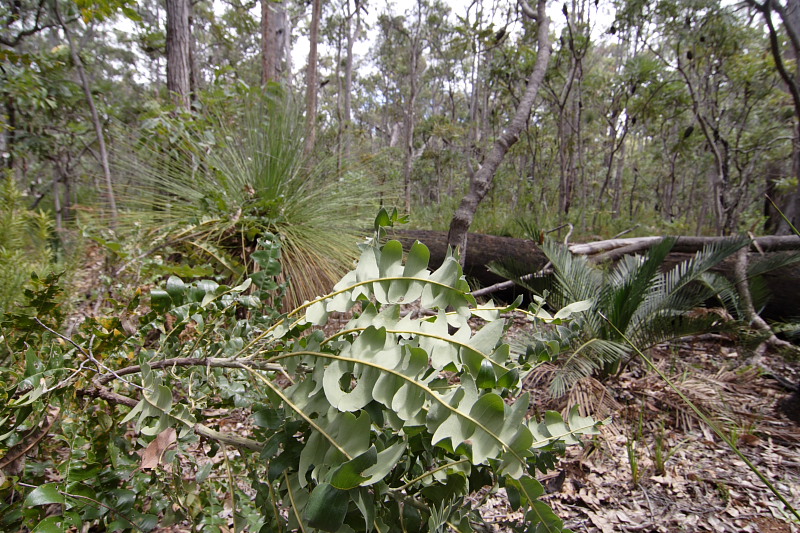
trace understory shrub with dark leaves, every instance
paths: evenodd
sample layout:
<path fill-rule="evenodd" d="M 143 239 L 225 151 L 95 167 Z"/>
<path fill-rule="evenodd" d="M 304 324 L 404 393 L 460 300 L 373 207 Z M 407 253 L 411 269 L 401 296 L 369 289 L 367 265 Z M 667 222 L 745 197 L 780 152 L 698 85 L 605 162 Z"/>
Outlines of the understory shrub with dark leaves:
<path fill-rule="evenodd" d="M 449 256 L 435 272 L 428 271 L 429 249 L 416 242 L 405 257 L 399 241 L 378 245 L 379 226 L 374 237 L 362 245 L 359 263 L 329 293 L 280 316 L 264 308 L 279 270 L 278 239 L 262 240 L 262 273 L 233 288 L 207 281 L 185 282 L 174 276 L 151 294 L 149 311 L 137 317 L 138 302 L 132 302 L 113 318 L 88 320 L 72 340 L 59 335 L 53 316 L 34 312 L 13 317 L 4 325 L 5 345 L 15 363 L 3 369 L 0 425 L 0 530 L 62 531 L 94 524 L 109 531 L 145 531 L 182 522 L 196 531 L 471 531 L 482 519 L 464 498 L 484 487 L 505 488 L 512 506 L 522 510 L 523 521 L 508 525 L 520 531 L 563 531 L 563 522 L 538 498 L 545 492 L 535 476 L 552 468 L 563 448 L 596 431 L 596 422 L 573 411 L 566 419 L 552 411 L 539 420 L 528 418 L 529 394 L 520 387 L 533 362 L 503 343 L 505 308 L 475 305 L 456 259 Z M 136 334 L 126 335 L 121 319 L 137 321 Z M 473 332 L 470 318 L 480 317 L 484 326 Z M 570 311 L 553 320 L 563 323 Z"/>

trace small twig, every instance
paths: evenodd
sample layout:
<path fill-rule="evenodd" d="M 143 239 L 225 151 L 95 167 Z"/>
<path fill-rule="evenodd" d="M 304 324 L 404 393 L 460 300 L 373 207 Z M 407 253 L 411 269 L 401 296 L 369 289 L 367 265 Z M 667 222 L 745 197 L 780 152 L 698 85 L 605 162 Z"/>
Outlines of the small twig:
<path fill-rule="evenodd" d="M 651 523 L 654 524 L 656 523 L 655 520 L 653 507 L 647 491 L 643 485 L 639 485 L 639 487 L 644 495 L 647 502 L 651 520 Z"/>
<path fill-rule="evenodd" d="M 504 290 L 507 290 L 513 287 L 519 281 L 526 281 L 551 272 L 547 269 L 552 266 L 552 262 L 548 262 L 538 272 L 524 275 L 516 280 L 509 280 L 504 282 L 500 282 L 490 286 L 472 291 L 470 294 L 475 297 L 478 297 Z"/>
<path fill-rule="evenodd" d="M 45 437 L 59 416 L 60 410 L 56 407 L 56 412 L 52 413 L 50 418 L 45 418 L 45 423 L 44 427 L 32 429 L 17 445 L 11 446 L 6 453 L 0 460 L 0 470 L 13 463 L 25 455 Z M 16 449 L 18 445 L 20 448 Z"/>
<path fill-rule="evenodd" d="M 635 230 L 641 226 L 637 223 L 636 225 L 631 228 L 629 228 L 613 236 L 612 239 L 616 239 L 622 236 Z"/>
<path fill-rule="evenodd" d="M 56 331 L 44 324 L 38 317 L 34 317 L 34 319 L 41 327 L 65 341 L 71 344 L 83 355 L 93 362 L 98 368 L 97 373 L 100 373 L 99 369 L 101 368 L 112 374 L 122 381 L 136 388 L 142 389 L 142 387 L 134 383 L 127 381 L 120 376 L 112 369 L 108 367 L 95 358 L 91 350 L 91 345 L 93 342 L 95 337 L 93 334 L 89 342 L 90 346 L 89 351 L 85 350 L 71 339 Z M 80 370 L 85 368 L 83 364 L 78 369 Z"/>
<path fill-rule="evenodd" d="M 569 230 L 566 235 L 564 239 L 564 244 L 567 245 L 571 236 L 574 230 L 574 225 L 570 223 L 565 223 L 555 228 L 545 231 L 545 235 L 546 234 L 552 233 L 569 226 Z"/>
<path fill-rule="evenodd" d="M 174 367 L 202 366 L 214 368 L 237 368 L 252 367 L 263 370 L 280 372 L 284 371 L 283 366 L 273 363 L 260 363 L 237 360 L 209 358 L 173 358 L 159 361 L 155 361 L 148 364 L 151 369 L 156 369 Z M 121 376 L 138 373 L 142 370 L 141 365 L 133 365 L 105 375 L 98 377 L 97 384 L 101 385 L 105 385 L 112 381 L 114 378 L 123 379 Z"/>

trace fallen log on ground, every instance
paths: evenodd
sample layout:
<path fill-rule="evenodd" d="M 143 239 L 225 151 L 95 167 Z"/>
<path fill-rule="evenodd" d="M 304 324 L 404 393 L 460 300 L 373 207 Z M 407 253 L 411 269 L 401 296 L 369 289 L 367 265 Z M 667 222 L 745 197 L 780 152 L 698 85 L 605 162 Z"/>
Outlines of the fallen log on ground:
<path fill-rule="evenodd" d="M 505 279 L 489 271 L 486 266 L 493 261 L 510 262 L 525 266 L 525 270 L 532 273 L 541 270 L 547 262 L 546 256 L 532 240 L 470 233 L 468 237 L 468 251 L 464 268 L 465 275 L 475 284 L 484 287 L 506 281 Z M 765 310 L 764 315 L 771 318 L 787 318 L 800 316 L 800 263 L 778 269 L 766 275 L 765 279 L 774 296 Z M 639 237 L 570 245 L 570 249 L 574 254 L 585 255 L 598 262 L 617 260 L 624 255 L 644 252 L 662 239 L 662 237 Z M 447 232 L 424 230 L 394 230 L 390 236 L 400 241 L 407 250 L 417 239 L 427 245 L 431 252 L 431 268 L 440 266 L 447 252 Z M 688 259 L 706 245 L 718 241 L 722 237 L 678 237 L 664 264 L 665 268 L 670 268 Z M 800 236 L 765 236 L 752 239 L 750 249 L 753 259 L 758 254 L 768 254 L 784 251 L 800 251 Z M 734 261 L 728 260 L 719 265 L 716 270 L 733 279 Z"/>

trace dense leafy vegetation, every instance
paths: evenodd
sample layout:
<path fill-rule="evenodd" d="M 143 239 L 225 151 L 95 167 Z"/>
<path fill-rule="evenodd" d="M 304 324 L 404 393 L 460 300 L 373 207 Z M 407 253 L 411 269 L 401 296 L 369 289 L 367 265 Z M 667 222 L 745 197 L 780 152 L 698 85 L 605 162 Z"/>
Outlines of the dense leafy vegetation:
<path fill-rule="evenodd" d="M 51 248 L 52 224 L 49 217 L 44 213 L 28 209 L 16 184 L 10 176 L 0 177 L 0 316 L 20 301 L 23 288 L 28 280 L 31 272 L 45 273 L 50 269 L 55 258 Z"/>
<path fill-rule="evenodd" d="M 458 12 L 439 0 L 409 2 L 406 11 L 366 0 L 325 2 L 305 27 L 309 2 L 269 0 L 258 2 L 17 0 L 0 4 L 0 415 L 0 530 L 145 530 L 181 523 L 194 530 L 467 531 L 482 520 L 465 499 L 501 487 L 525 518 L 507 526 L 520 531 L 558 531 L 563 525 L 541 501 L 535 473 L 550 470 L 563 447 L 596 430 L 594 422 L 575 413 L 530 419 L 523 379 L 541 363 L 557 363 L 553 392 L 564 393 L 582 376 L 606 377 L 621 371 L 639 348 L 718 326 L 724 318 L 754 317 L 753 302 L 741 303 L 732 283 L 709 269 L 745 243 L 732 240 L 662 274 L 670 243 L 602 268 L 545 243 L 555 276 L 529 285 L 548 294 L 531 309 L 518 311 L 537 331 L 529 346 L 511 350 L 504 342 L 504 314 L 516 307 L 477 306 L 452 255 L 432 274 L 424 245 L 380 244 L 382 227 L 398 219 L 382 210 L 372 239 L 361 245 L 375 210 L 402 197 L 415 225 L 442 230 L 482 169 L 492 169 L 472 230 L 517 235 L 521 221 L 541 227 L 572 226 L 578 238 L 609 237 L 620 232 L 725 235 L 763 230 L 785 233 L 800 220 L 800 101 L 797 24 L 780 1 L 733 4 L 716 0 L 578 1 L 561 4 L 476 1 Z M 90 258 L 92 283 L 73 284 L 61 256 L 81 249 L 83 236 L 108 255 Z M 749 288 L 758 308 L 759 275 L 787 259 L 775 256 L 749 265 Z M 305 87 L 292 48 L 301 33 L 312 42 Z M 694 309 L 710 300 L 720 303 L 720 315 Z M 513 142 L 503 136 L 518 114 Z M 531 110 L 519 105 L 533 86 Z"/>
<path fill-rule="evenodd" d="M 533 362 L 503 345 L 503 308 L 474 306 L 456 259 L 450 257 L 434 272 L 427 271 L 429 252 L 416 243 L 405 261 L 398 241 L 379 245 L 376 237 L 361 246 L 360 262 L 330 293 L 279 316 L 262 307 L 279 269 L 278 239 L 264 240 L 254 258 L 263 268 L 234 288 L 208 281 L 186 282 L 171 276 L 163 289 L 152 290 L 147 313 L 136 299 L 106 318 L 87 320 L 73 339 L 57 334 L 60 312 L 54 301 L 57 279 L 42 280 L 40 290 L 30 292 L 28 311 L 10 316 L 4 324 L 4 348 L 11 360 L 3 370 L 2 445 L 2 523 L 5 530 L 26 526 L 47 532 L 99 522 L 109 529 L 142 530 L 188 520 L 196 530 L 213 531 L 232 523 L 236 530 L 276 531 L 312 527 L 327 531 L 470 530 L 470 523 L 481 519 L 462 499 L 485 485 L 505 487 L 514 505 L 525 509 L 525 523 L 539 531 L 561 531 L 561 522 L 538 498 L 544 491 L 533 475 L 551 468 L 561 448 L 594 431 L 596 423 L 573 412 L 567 420 L 552 412 L 539 421 L 528 418 L 529 393 L 520 393 L 521 381 Z M 239 411 L 253 433 L 248 438 L 214 428 Z M 356 310 L 351 320 L 338 328 L 325 327 L 333 313 Z M 433 316 L 407 314 L 402 310 L 413 303 L 434 312 Z M 468 320 L 478 316 L 485 324 L 473 334 Z M 124 333 L 123 319 L 137 323 L 133 335 Z M 25 466 L 25 455 L 37 444 L 40 452 Z"/>

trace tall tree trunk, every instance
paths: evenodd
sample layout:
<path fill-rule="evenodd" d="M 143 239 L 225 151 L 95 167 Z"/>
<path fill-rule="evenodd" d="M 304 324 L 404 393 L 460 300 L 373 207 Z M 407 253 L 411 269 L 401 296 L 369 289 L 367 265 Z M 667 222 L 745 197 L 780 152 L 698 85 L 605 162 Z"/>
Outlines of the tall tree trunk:
<path fill-rule="evenodd" d="M 191 78 L 189 7 L 189 0 L 166 0 L 167 20 L 167 88 L 174 96 L 176 105 L 183 110 L 188 110 L 190 106 Z"/>
<path fill-rule="evenodd" d="M 546 15 L 546 0 L 538 0 L 536 15 L 524 0 L 519 2 L 526 16 L 535 17 L 539 25 L 537 37 L 538 41 L 538 52 L 536 61 L 525 92 L 520 101 L 514 116 L 496 142 L 480 168 L 472 177 L 469 191 L 462 200 L 452 219 L 448 235 L 448 243 L 460 251 L 460 263 L 464 262 L 467 250 L 467 234 L 479 205 L 491 187 L 493 179 L 508 150 L 516 143 L 530 115 L 532 107 L 545 74 L 551 53 L 549 39 L 549 22 Z"/>
<path fill-rule="evenodd" d="M 260 26 L 261 34 L 261 65 L 262 69 L 261 76 L 261 83 L 264 85 L 274 78 L 275 67 L 274 64 L 274 55 L 270 30 L 271 10 L 270 8 L 271 0 L 261 0 L 261 22 Z"/>
<path fill-rule="evenodd" d="M 196 96 L 201 84 L 200 69 L 198 63 L 196 41 L 193 34 L 194 20 L 191 3 L 189 3 L 189 16 L 188 20 L 189 32 L 189 52 L 190 74 L 190 97 L 192 101 L 196 101 Z"/>
<path fill-rule="evenodd" d="M 317 51 L 321 6 L 321 0 L 312 0 L 312 16 L 310 32 L 310 42 L 306 81 L 307 85 L 306 112 L 306 119 L 307 133 L 305 147 L 305 153 L 309 154 L 313 151 L 316 140 L 317 90 L 318 92 L 318 75 L 317 68 L 318 56 Z"/>
<path fill-rule="evenodd" d="M 108 154 L 106 147 L 103 129 L 92 94 L 90 84 L 81 59 L 75 46 L 68 27 L 65 23 L 58 8 L 58 4 L 54 1 L 53 6 L 55 15 L 68 43 L 71 57 L 78 72 L 82 87 L 90 112 L 92 122 L 97 137 L 99 149 L 99 157 L 103 171 L 106 188 L 106 198 L 110 211 L 112 228 L 116 226 L 117 216 L 117 209 L 115 197 L 113 190 Z"/>
<path fill-rule="evenodd" d="M 787 70 L 784 62 L 778 35 L 772 20 L 772 11 L 776 11 L 779 15 L 787 34 L 789 43 L 789 52 L 787 56 L 794 59 L 794 64 L 800 57 L 800 3 L 796 0 L 788 0 L 785 7 L 775 0 L 764 0 L 762 5 L 755 0 L 747 0 L 749 4 L 761 12 L 767 25 L 769 32 L 770 48 L 779 74 L 785 83 L 792 98 L 795 110 L 795 124 L 792 151 L 792 171 L 798 182 L 797 186 L 789 195 L 783 207 L 783 213 L 789 223 L 780 216 L 775 222 L 776 234 L 787 235 L 793 232 L 791 225 L 796 228 L 800 227 L 800 69 L 796 65 L 793 74 Z"/>
<path fill-rule="evenodd" d="M 352 86 L 354 62 L 354 56 L 353 49 L 355 41 L 358 39 L 361 29 L 361 7 L 360 0 L 354 0 L 355 9 L 348 14 L 346 25 L 347 35 L 344 92 L 343 141 L 343 150 L 345 158 L 350 157 L 352 129 Z M 352 20 L 355 16 L 355 28 L 352 27 Z"/>
<path fill-rule="evenodd" d="M 281 78 L 284 71 L 284 60 L 288 55 L 288 20 L 284 3 L 270 0 L 261 0 L 261 11 L 262 15 L 261 26 L 261 49 L 262 71 L 262 85 L 270 81 L 277 81 Z"/>
<path fill-rule="evenodd" d="M 410 214 L 411 206 L 411 179 L 413 171 L 414 155 L 414 137 L 416 117 L 416 102 L 419 90 L 419 61 L 421 53 L 421 41 L 422 3 L 417 1 L 417 19 L 410 43 L 409 91 L 404 117 L 405 127 L 405 155 L 403 175 L 405 212 Z"/>

